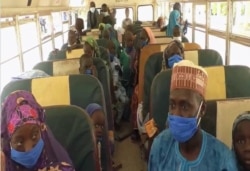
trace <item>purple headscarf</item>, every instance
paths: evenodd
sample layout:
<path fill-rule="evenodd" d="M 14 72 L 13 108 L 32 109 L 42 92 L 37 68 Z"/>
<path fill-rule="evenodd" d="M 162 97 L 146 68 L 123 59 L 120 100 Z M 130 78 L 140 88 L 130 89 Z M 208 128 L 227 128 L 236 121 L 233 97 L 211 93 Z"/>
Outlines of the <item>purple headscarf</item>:
<path fill-rule="evenodd" d="M 10 143 L 11 137 L 15 130 L 20 126 L 31 123 L 39 125 L 44 124 L 43 129 L 41 129 L 41 137 L 44 142 L 44 147 L 43 151 L 40 156 L 38 161 L 32 169 L 37 171 L 39 169 L 44 170 L 42 169 L 49 170 L 55 168 L 61 169 L 63 171 L 74 171 L 74 168 L 72 167 L 72 163 L 67 153 L 64 148 L 60 145 L 54 137 L 52 133 L 49 129 L 45 124 L 45 112 L 43 108 L 39 105 L 34 97 L 30 92 L 21 90 L 22 91 L 16 91 L 10 94 L 5 100 L 2 107 L 1 118 L 1 138 L 3 142 L 2 145 L 2 149 L 5 155 L 6 165 L 6 171 L 11 171 L 24 170 L 24 167 L 14 162 L 11 158 L 11 153 Z"/>
<path fill-rule="evenodd" d="M 102 110 L 102 108 L 99 104 L 95 103 L 93 103 L 89 104 L 86 108 L 86 110 L 90 117 L 92 116 L 94 112 L 98 110 Z"/>

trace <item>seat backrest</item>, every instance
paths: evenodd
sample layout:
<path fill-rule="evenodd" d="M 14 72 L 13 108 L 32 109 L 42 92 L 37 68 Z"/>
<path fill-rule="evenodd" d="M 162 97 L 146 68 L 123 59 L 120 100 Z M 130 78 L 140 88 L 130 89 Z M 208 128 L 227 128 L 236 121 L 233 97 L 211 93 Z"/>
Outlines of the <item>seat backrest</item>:
<path fill-rule="evenodd" d="M 80 58 L 84 53 L 83 48 L 78 48 L 80 49 L 74 49 L 69 52 L 70 51 L 66 51 L 66 59 Z"/>
<path fill-rule="evenodd" d="M 66 51 L 65 50 L 61 50 L 57 51 L 53 50 L 55 51 L 50 52 L 48 59 L 49 60 L 55 60 L 66 59 Z"/>
<path fill-rule="evenodd" d="M 206 113 L 203 117 L 201 121 L 201 125 L 202 129 L 215 136 L 215 137 L 223 142 L 231 148 L 232 142 L 232 129 L 233 123 L 237 116 L 242 113 L 246 111 L 250 111 L 250 98 L 246 98 L 232 99 L 228 98 L 230 99 L 220 100 L 210 100 L 206 102 L 207 108 Z"/>
<path fill-rule="evenodd" d="M 159 38 L 155 38 L 156 42 L 155 44 L 159 44 L 170 43 L 172 40 L 173 42 L 173 39 L 169 37 L 157 37 Z"/>
<path fill-rule="evenodd" d="M 99 32 L 98 34 L 94 34 L 91 32 L 87 32 L 87 35 L 90 34 L 91 34 L 91 38 L 92 36 L 95 40 L 99 39 Z M 88 36 L 82 36 L 82 41 L 85 41 L 88 37 Z"/>
<path fill-rule="evenodd" d="M 168 45 L 169 44 L 151 44 L 146 46 L 141 50 L 141 51 L 139 63 L 139 94 L 138 101 L 141 102 L 143 98 L 143 94 L 144 78 L 145 65 L 150 56 L 155 53 L 159 52 L 163 52 Z M 186 51 L 197 50 L 201 49 L 199 45 L 195 43 L 183 43 L 184 50 Z M 197 53 L 191 52 L 185 52 L 185 55 L 190 57 L 194 55 L 194 59 L 197 61 L 199 61 L 195 58 L 199 58 L 198 57 Z"/>
<path fill-rule="evenodd" d="M 250 97 L 250 68 L 243 66 L 217 66 L 213 67 L 206 67 L 205 69 L 208 74 L 208 81 L 205 100 L 212 100 L 232 98 Z M 150 113 L 155 120 L 159 129 L 162 130 L 164 129 L 168 111 L 169 105 L 170 85 L 171 75 L 173 70 L 169 69 L 158 74 L 154 79 L 151 88 L 150 106 L 151 105 Z"/>
<path fill-rule="evenodd" d="M 153 31 L 154 36 L 157 37 L 166 37 L 166 33 L 165 32 L 161 32 L 160 30 L 158 31 Z"/>
<path fill-rule="evenodd" d="M 70 59 L 66 60 L 48 61 L 38 63 L 34 68 L 34 69 L 38 69 L 43 71 L 52 76 L 63 76 L 73 74 L 79 74 L 79 68 L 80 66 L 79 59 Z M 109 130 L 113 130 L 113 121 L 111 104 L 111 96 L 109 80 L 110 80 L 109 76 L 109 72 L 107 67 L 104 63 L 100 58 L 94 58 L 93 61 L 95 66 L 96 66 L 98 73 L 98 79 L 101 83 L 103 87 L 105 96 L 105 98 L 107 113 L 108 126 Z"/>
<path fill-rule="evenodd" d="M 32 92 L 39 104 L 43 106 L 62 105 L 75 105 L 85 109 L 89 103 L 98 103 L 104 108 L 105 118 L 107 118 L 106 104 L 104 98 L 104 94 L 102 86 L 98 79 L 92 76 L 88 75 L 71 75 L 67 76 L 58 76 L 32 79 L 18 80 L 8 83 L 3 89 L 1 96 L 1 101 L 3 101 L 6 96 L 12 92 L 18 90 L 26 90 Z M 104 143 L 107 148 L 106 158 L 107 162 L 105 162 L 107 169 L 111 167 L 110 151 L 109 146 L 108 138 Z M 107 129 L 108 125 L 107 119 L 105 121 L 105 137 L 108 137 Z"/>
<path fill-rule="evenodd" d="M 151 85 L 153 80 L 156 75 L 156 74 L 160 72 L 162 68 L 162 57 L 163 53 L 161 51 L 150 56 L 145 65 L 144 70 L 144 79 L 142 79 L 143 83 L 141 84 L 140 85 L 139 93 L 141 93 L 144 105 L 143 106 L 143 113 L 144 117 L 149 111 L 150 93 L 150 91 Z M 219 66 L 223 64 L 222 59 L 222 58 L 218 52 L 213 50 L 207 49 L 198 49 L 200 50 L 192 51 L 184 51 L 185 55 L 185 59 L 192 61 L 194 64 L 199 65 L 204 67 L 211 66 Z"/>
<path fill-rule="evenodd" d="M 97 170 L 95 164 L 95 160 L 96 156 L 95 151 L 95 144 L 93 134 L 93 128 L 92 123 L 89 117 L 85 111 L 79 107 L 71 105 L 60 105 L 54 106 L 45 107 L 46 115 L 46 123 L 59 143 L 65 148 L 69 155 L 75 167 L 76 171 L 87 170 L 93 170 L 93 171 Z"/>

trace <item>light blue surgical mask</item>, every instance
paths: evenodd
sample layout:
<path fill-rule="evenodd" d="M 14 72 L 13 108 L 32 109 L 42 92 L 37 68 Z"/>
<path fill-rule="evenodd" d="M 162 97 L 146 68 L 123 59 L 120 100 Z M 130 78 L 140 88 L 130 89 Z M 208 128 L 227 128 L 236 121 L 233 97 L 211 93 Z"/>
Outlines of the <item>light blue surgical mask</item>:
<path fill-rule="evenodd" d="M 35 146 L 29 151 L 25 152 L 21 152 L 16 150 L 12 148 L 11 149 L 11 159 L 20 164 L 26 168 L 30 169 L 30 168 L 34 167 L 38 160 L 43 150 L 44 146 L 44 142 L 41 138 Z"/>
<path fill-rule="evenodd" d="M 174 55 L 169 58 L 168 59 L 168 65 L 166 65 L 170 68 L 173 68 L 174 64 L 179 62 L 184 59 L 180 56 L 181 55 L 176 54 Z"/>
<path fill-rule="evenodd" d="M 90 69 L 86 69 L 85 72 L 85 74 L 92 75 L 92 70 Z"/>
<path fill-rule="evenodd" d="M 196 117 L 189 118 L 177 116 L 170 113 L 168 115 L 168 123 L 170 131 L 172 134 L 175 140 L 176 140 L 181 143 L 183 143 L 191 139 L 194 135 L 197 132 L 201 117 L 200 119 L 200 116 L 198 120 L 198 117 L 201 109 L 202 103 L 201 101 Z"/>

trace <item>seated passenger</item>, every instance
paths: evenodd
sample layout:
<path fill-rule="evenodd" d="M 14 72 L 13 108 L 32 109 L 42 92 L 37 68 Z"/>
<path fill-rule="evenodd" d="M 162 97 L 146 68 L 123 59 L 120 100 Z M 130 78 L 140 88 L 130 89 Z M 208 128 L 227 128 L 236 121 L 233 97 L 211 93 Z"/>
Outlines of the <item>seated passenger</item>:
<path fill-rule="evenodd" d="M 68 35 L 68 42 L 64 44 L 61 48 L 61 50 L 68 50 L 69 47 L 73 48 L 78 44 L 80 44 L 80 41 L 77 37 L 77 33 L 75 31 L 71 30 L 69 30 Z"/>
<path fill-rule="evenodd" d="M 100 51 L 97 43 L 93 37 L 89 36 L 90 37 L 86 37 L 88 38 L 86 39 L 83 47 L 84 53 L 92 57 L 100 57 Z"/>
<path fill-rule="evenodd" d="M 82 31 L 84 30 L 84 20 L 81 18 L 77 18 L 75 22 L 75 27 L 77 31 L 77 36 L 79 40 L 81 40 L 81 36 L 85 36 L 86 35 L 86 31 Z"/>
<path fill-rule="evenodd" d="M 149 27 L 144 27 L 142 31 L 141 32 L 140 37 L 141 41 L 141 45 L 140 48 L 142 48 L 148 44 L 152 44 L 157 42 L 156 41 L 154 35 L 152 31 Z"/>
<path fill-rule="evenodd" d="M 175 41 L 170 42 L 166 49 L 164 51 L 164 55 L 165 63 L 163 60 L 163 65 L 167 66 L 167 68 L 171 68 L 175 65 L 174 64 L 179 62 L 184 59 L 184 48 L 181 42 L 177 40 L 173 40 Z"/>
<path fill-rule="evenodd" d="M 205 95 L 208 78 L 207 72 L 201 67 L 194 65 L 191 61 L 183 60 L 173 66 L 170 88 L 170 97 L 169 112 L 167 120 L 167 126 L 168 128 L 161 132 L 154 140 L 151 148 L 148 167 L 149 171 L 156 171 L 169 170 L 174 171 L 179 170 L 188 171 L 221 171 L 225 170 L 230 171 L 236 171 L 237 169 L 233 154 L 227 146 L 211 135 L 200 128 L 200 122 L 205 113 L 206 108 L 205 99 Z"/>
<path fill-rule="evenodd" d="M 113 77 L 113 81 L 115 97 L 117 102 L 116 104 L 117 114 L 115 121 L 115 127 L 118 128 L 119 128 L 120 122 L 122 118 L 125 106 L 128 102 L 129 99 L 128 99 L 125 88 L 122 85 L 120 81 L 121 79 L 120 77 L 122 70 L 121 68 L 119 59 L 118 59 L 116 54 L 114 42 L 110 41 L 108 43 L 108 49 L 110 54 L 111 68 Z"/>
<path fill-rule="evenodd" d="M 101 155 L 105 152 L 105 148 L 102 146 L 102 142 L 104 133 L 105 123 L 105 117 L 101 106 L 95 103 L 90 103 L 86 108 L 86 110 L 93 122 L 94 127 L 95 131 L 95 135 L 97 144 L 97 148 L 99 163 L 101 167 L 102 165 L 102 157 L 100 157 L 104 155 Z M 100 170 L 102 170 L 101 168 Z"/>
<path fill-rule="evenodd" d="M 30 92 L 24 91 L 15 91 L 8 96 L 5 100 L 3 104 L 1 121 L 1 148 L 4 154 L 5 168 L 6 171 L 27 170 L 37 171 L 42 170 L 52 170 L 73 171 L 74 169 L 71 161 L 67 153 L 63 147 L 59 144 L 48 127 L 45 123 L 45 112 L 43 108 L 39 105 L 34 97 Z"/>
<path fill-rule="evenodd" d="M 249 156 L 250 153 L 249 148 L 250 143 L 249 139 L 250 135 L 249 128 L 250 130 L 250 113 L 249 111 L 241 114 L 236 118 L 233 124 L 232 136 L 233 144 L 233 150 L 234 150 L 238 165 L 238 171 L 250 171 L 250 167 Z"/>
<path fill-rule="evenodd" d="M 80 74 L 84 74 L 93 75 L 93 76 L 98 77 L 97 69 L 96 68 L 94 64 L 93 63 L 93 58 L 87 54 L 83 54 L 80 59 L 80 66 L 79 70 Z"/>

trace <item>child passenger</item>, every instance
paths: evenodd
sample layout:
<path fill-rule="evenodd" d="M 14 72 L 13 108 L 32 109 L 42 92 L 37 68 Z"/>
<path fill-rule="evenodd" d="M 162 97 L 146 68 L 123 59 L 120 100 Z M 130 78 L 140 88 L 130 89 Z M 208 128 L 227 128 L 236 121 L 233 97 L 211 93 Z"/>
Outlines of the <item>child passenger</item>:
<path fill-rule="evenodd" d="M 236 118 L 233 124 L 232 136 L 233 144 L 233 150 L 234 150 L 238 165 L 238 171 L 250 171 L 250 131 L 249 133 L 250 127 L 250 113 L 249 111 L 241 114 Z"/>
<path fill-rule="evenodd" d="M 4 166 L 6 171 L 16 171 L 20 170 L 24 171 L 38 171 L 43 170 L 50 171 L 54 170 L 69 171 L 73 171 L 75 170 L 69 157 L 67 153 L 54 137 L 52 133 L 48 127 L 45 123 L 45 112 L 43 108 L 39 105 L 34 97 L 30 92 L 26 91 L 15 91 L 8 96 L 4 101 L 2 110 L 1 115 L 1 141 L 2 139 L 1 148 L 3 151 L 2 155 L 4 156 Z"/>
<path fill-rule="evenodd" d="M 85 74 L 92 75 L 96 77 L 98 77 L 97 69 L 96 68 L 94 64 L 93 63 L 93 57 L 92 57 L 87 54 L 83 54 L 80 59 L 80 66 L 79 70 L 80 74 Z"/>

